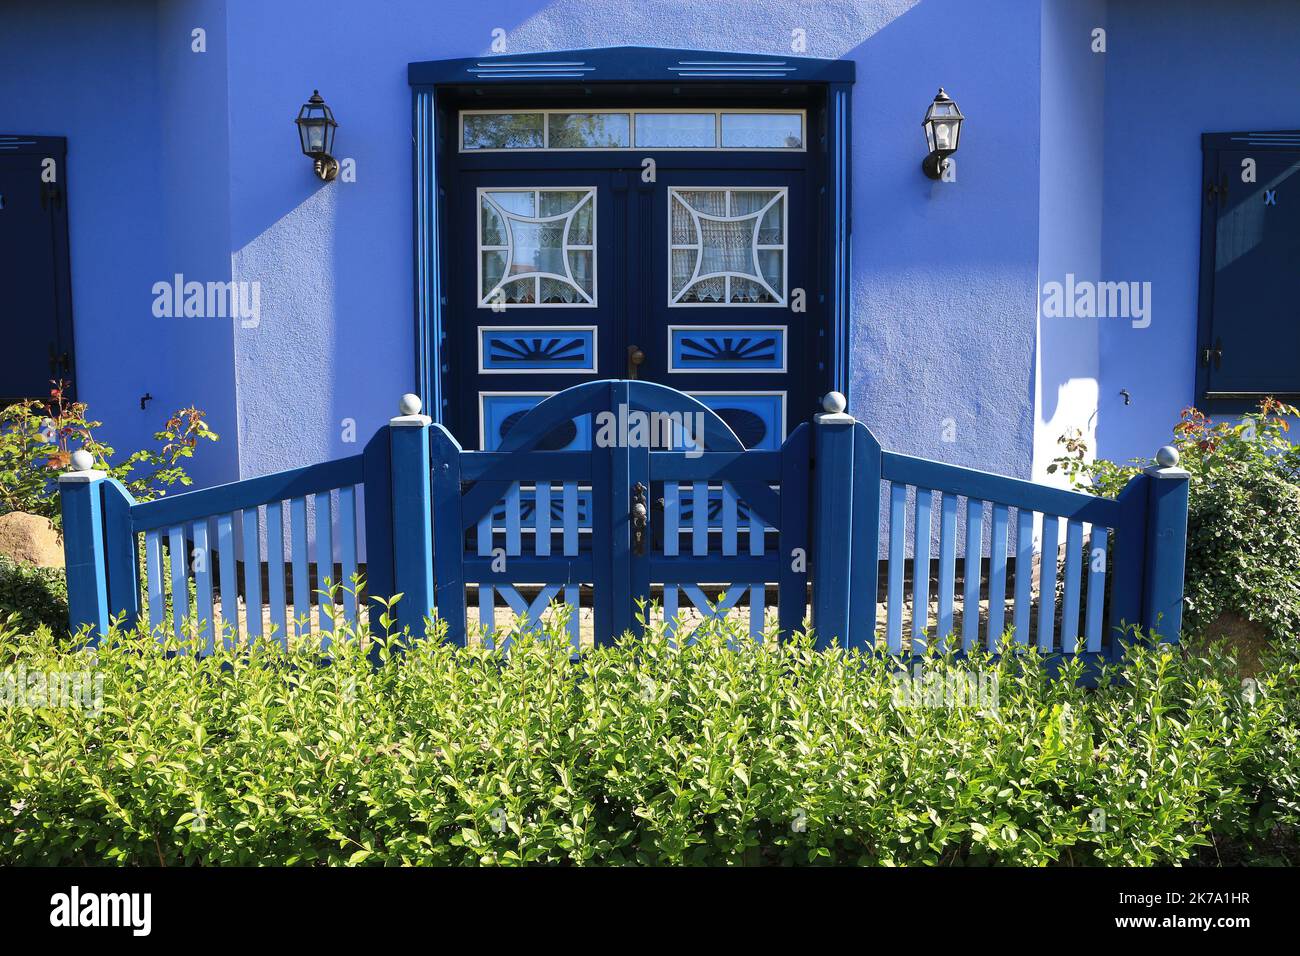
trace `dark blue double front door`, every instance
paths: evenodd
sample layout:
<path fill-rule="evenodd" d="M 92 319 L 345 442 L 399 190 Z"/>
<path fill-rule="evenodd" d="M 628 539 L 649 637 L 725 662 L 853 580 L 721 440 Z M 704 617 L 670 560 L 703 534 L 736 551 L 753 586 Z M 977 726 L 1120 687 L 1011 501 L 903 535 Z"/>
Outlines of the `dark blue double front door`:
<path fill-rule="evenodd" d="M 778 449 L 788 430 L 811 414 L 819 391 L 813 350 L 823 319 L 816 290 L 813 230 L 806 153 L 668 149 L 544 152 L 458 152 L 445 234 L 450 274 L 444 315 L 444 418 L 464 447 L 491 450 L 526 412 L 549 395 L 589 379 L 632 378 L 665 384 L 695 396 L 718 413 L 749 448 Z M 559 430 L 547 440 L 553 449 L 583 447 L 591 440 L 581 422 Z"/>

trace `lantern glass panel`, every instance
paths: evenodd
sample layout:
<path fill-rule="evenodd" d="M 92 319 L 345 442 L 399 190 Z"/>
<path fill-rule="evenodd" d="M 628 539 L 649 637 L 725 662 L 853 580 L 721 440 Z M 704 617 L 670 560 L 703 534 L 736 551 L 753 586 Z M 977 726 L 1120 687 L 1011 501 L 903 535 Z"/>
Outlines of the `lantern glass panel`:
<path fill-rule="evenodd" d="M 333 150 L 333 144 L 337 127 L 329 111 L 325 109 L 325 116 L 322 121 L 323 151 L 328 154 L 332 154 Z"/>
<path fill-rule="evenodd" d="M 935 148 L 940 151 L 950 151 L 956 148 L 956 123 L 952 121 L 936 121 L 934 125 Z"/>
<path fill-rule="evenodd" d="M 311 119 L 306 127 L 306 147 L 308 153 L 316 153 L 325 152 L 325 122 L 320 119 Z"/>

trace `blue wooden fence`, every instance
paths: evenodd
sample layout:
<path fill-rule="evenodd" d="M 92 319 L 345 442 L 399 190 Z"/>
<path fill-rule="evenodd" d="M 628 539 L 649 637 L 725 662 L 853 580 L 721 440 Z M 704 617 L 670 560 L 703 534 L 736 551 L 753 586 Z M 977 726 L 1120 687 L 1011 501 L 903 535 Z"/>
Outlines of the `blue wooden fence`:
<path fill-rule="evenodd" d="M 532 627 L 561 603 L 569 608 L 568 638 L 578 647 L 584 626 L 602 644 L 659 616 L 680 640 L 703 618 L 745 614 L 751 635 L 789 635 L 810 623 L 819 641 L 904 654 L 955 641 L 960 651 L 996 646 L 1005 630 L 1050 655 L 1084 655 L 1093 662 L 1117 655 L 1119 628 L 1135 623 L 1175 639 L 1180 630 L 1188 482 L 1170 449 L 1111 500 L 881 450 L 870 430 L 845 413 L 840 395 L 827 396 L 827 410 L 793 430 L 778 451 L 746 450 L 723 421 L 703 404 L 673 389 L 636 380 L 580 384 L 545 400 L 519 421 L 496 452 L 466 451 L 408 395 L 401 411 L 357 456 L 137 504 L 119 483 L 85 466 L 61 476 L 71 624 L 102 635 L 115 616 L 143 617 L 157 634 L 196 637 L 198 653 L 272 636 L 283 642 L 289 629 L 315 636 L 326 651 L 339 616 L 357 625 L 363 612 L 352 587 L 364 547 L 368 594 L 399 594 L 397 625 L 423 634 L 428 617 L 446 620 L 449 639 L 464 644 L 477 624 L 489 642 L 510 632 L 496 627 L 503 612 L 515 627 Z M 553 431 L 584 418 L 594 441 L 588 451 L 547 451 Z M 220 583 L 220 615 L 214 605 L 214 579 Z M 884 561 L 884 600 L 877 590 Z"/>

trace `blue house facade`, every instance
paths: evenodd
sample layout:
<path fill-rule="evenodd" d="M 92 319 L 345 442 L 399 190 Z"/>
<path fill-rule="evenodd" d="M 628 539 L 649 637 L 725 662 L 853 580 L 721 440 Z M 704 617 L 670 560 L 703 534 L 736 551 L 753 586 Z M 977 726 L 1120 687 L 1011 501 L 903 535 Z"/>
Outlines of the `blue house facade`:
<path fill-rule="evenodd" d="M 0 395 L 38 394 L 49 375 L 69 377 L 119 449 L 145 445 L 165 410 L 196 403 L 224 440 L 194 468 L 203 485 L 349 456 L 412 390 L 466 448 L 492 449 L 542 397 L 591 378 L 635 378 L 675 386 L 715 409 L 749 448 L 774 448 L 835 389 L 888 448 L 1019 477 L 1043 477 L 1062 433 L 1076 428 L 1107 458 L 1151 454 L 1187 404 L 1230 415 L 1263 394 L 1300 395 L 1300 318 L 1286 286 L 1300 256 L 1300 114 L 1289 92 L 1300 41 L 1300 8 L 1276 1 L 1191 0 L 1172 12 L 1133 0 L 876 0 L 723 4 L 701 0 L 589 0 L 344 4 L 50 0 L 6 5 L 0 41 L 0 233 L 6 260 Z M 965 114 L 959 147 L 942 179 L 925 176 L 921 119 L 941 85 Z M 333 113 L 336 178 L 321 180 L 293 123 L 315 89 Z M 556 449 L 590 442 L 577 423 L 547 440 Z"/>

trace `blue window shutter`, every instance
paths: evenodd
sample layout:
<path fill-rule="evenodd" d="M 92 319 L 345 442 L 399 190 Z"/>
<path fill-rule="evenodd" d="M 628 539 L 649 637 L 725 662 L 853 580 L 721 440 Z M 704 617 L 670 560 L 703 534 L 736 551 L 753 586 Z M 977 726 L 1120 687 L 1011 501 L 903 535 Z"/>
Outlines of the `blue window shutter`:
<path fill-rule="evenodd" d="M 1293 401 L 1300 398 L 1300 307 L 1294 293 L 1295 264 L 1300 260 L 1300 132 L 1211 134 L 1203 138 L 1205 179 L 1200 288 L 1200 316 L 1197 357 L 1198 400 L 1211 410 L 1228 411 L 1252 407 L 1266 394 Z"/>

